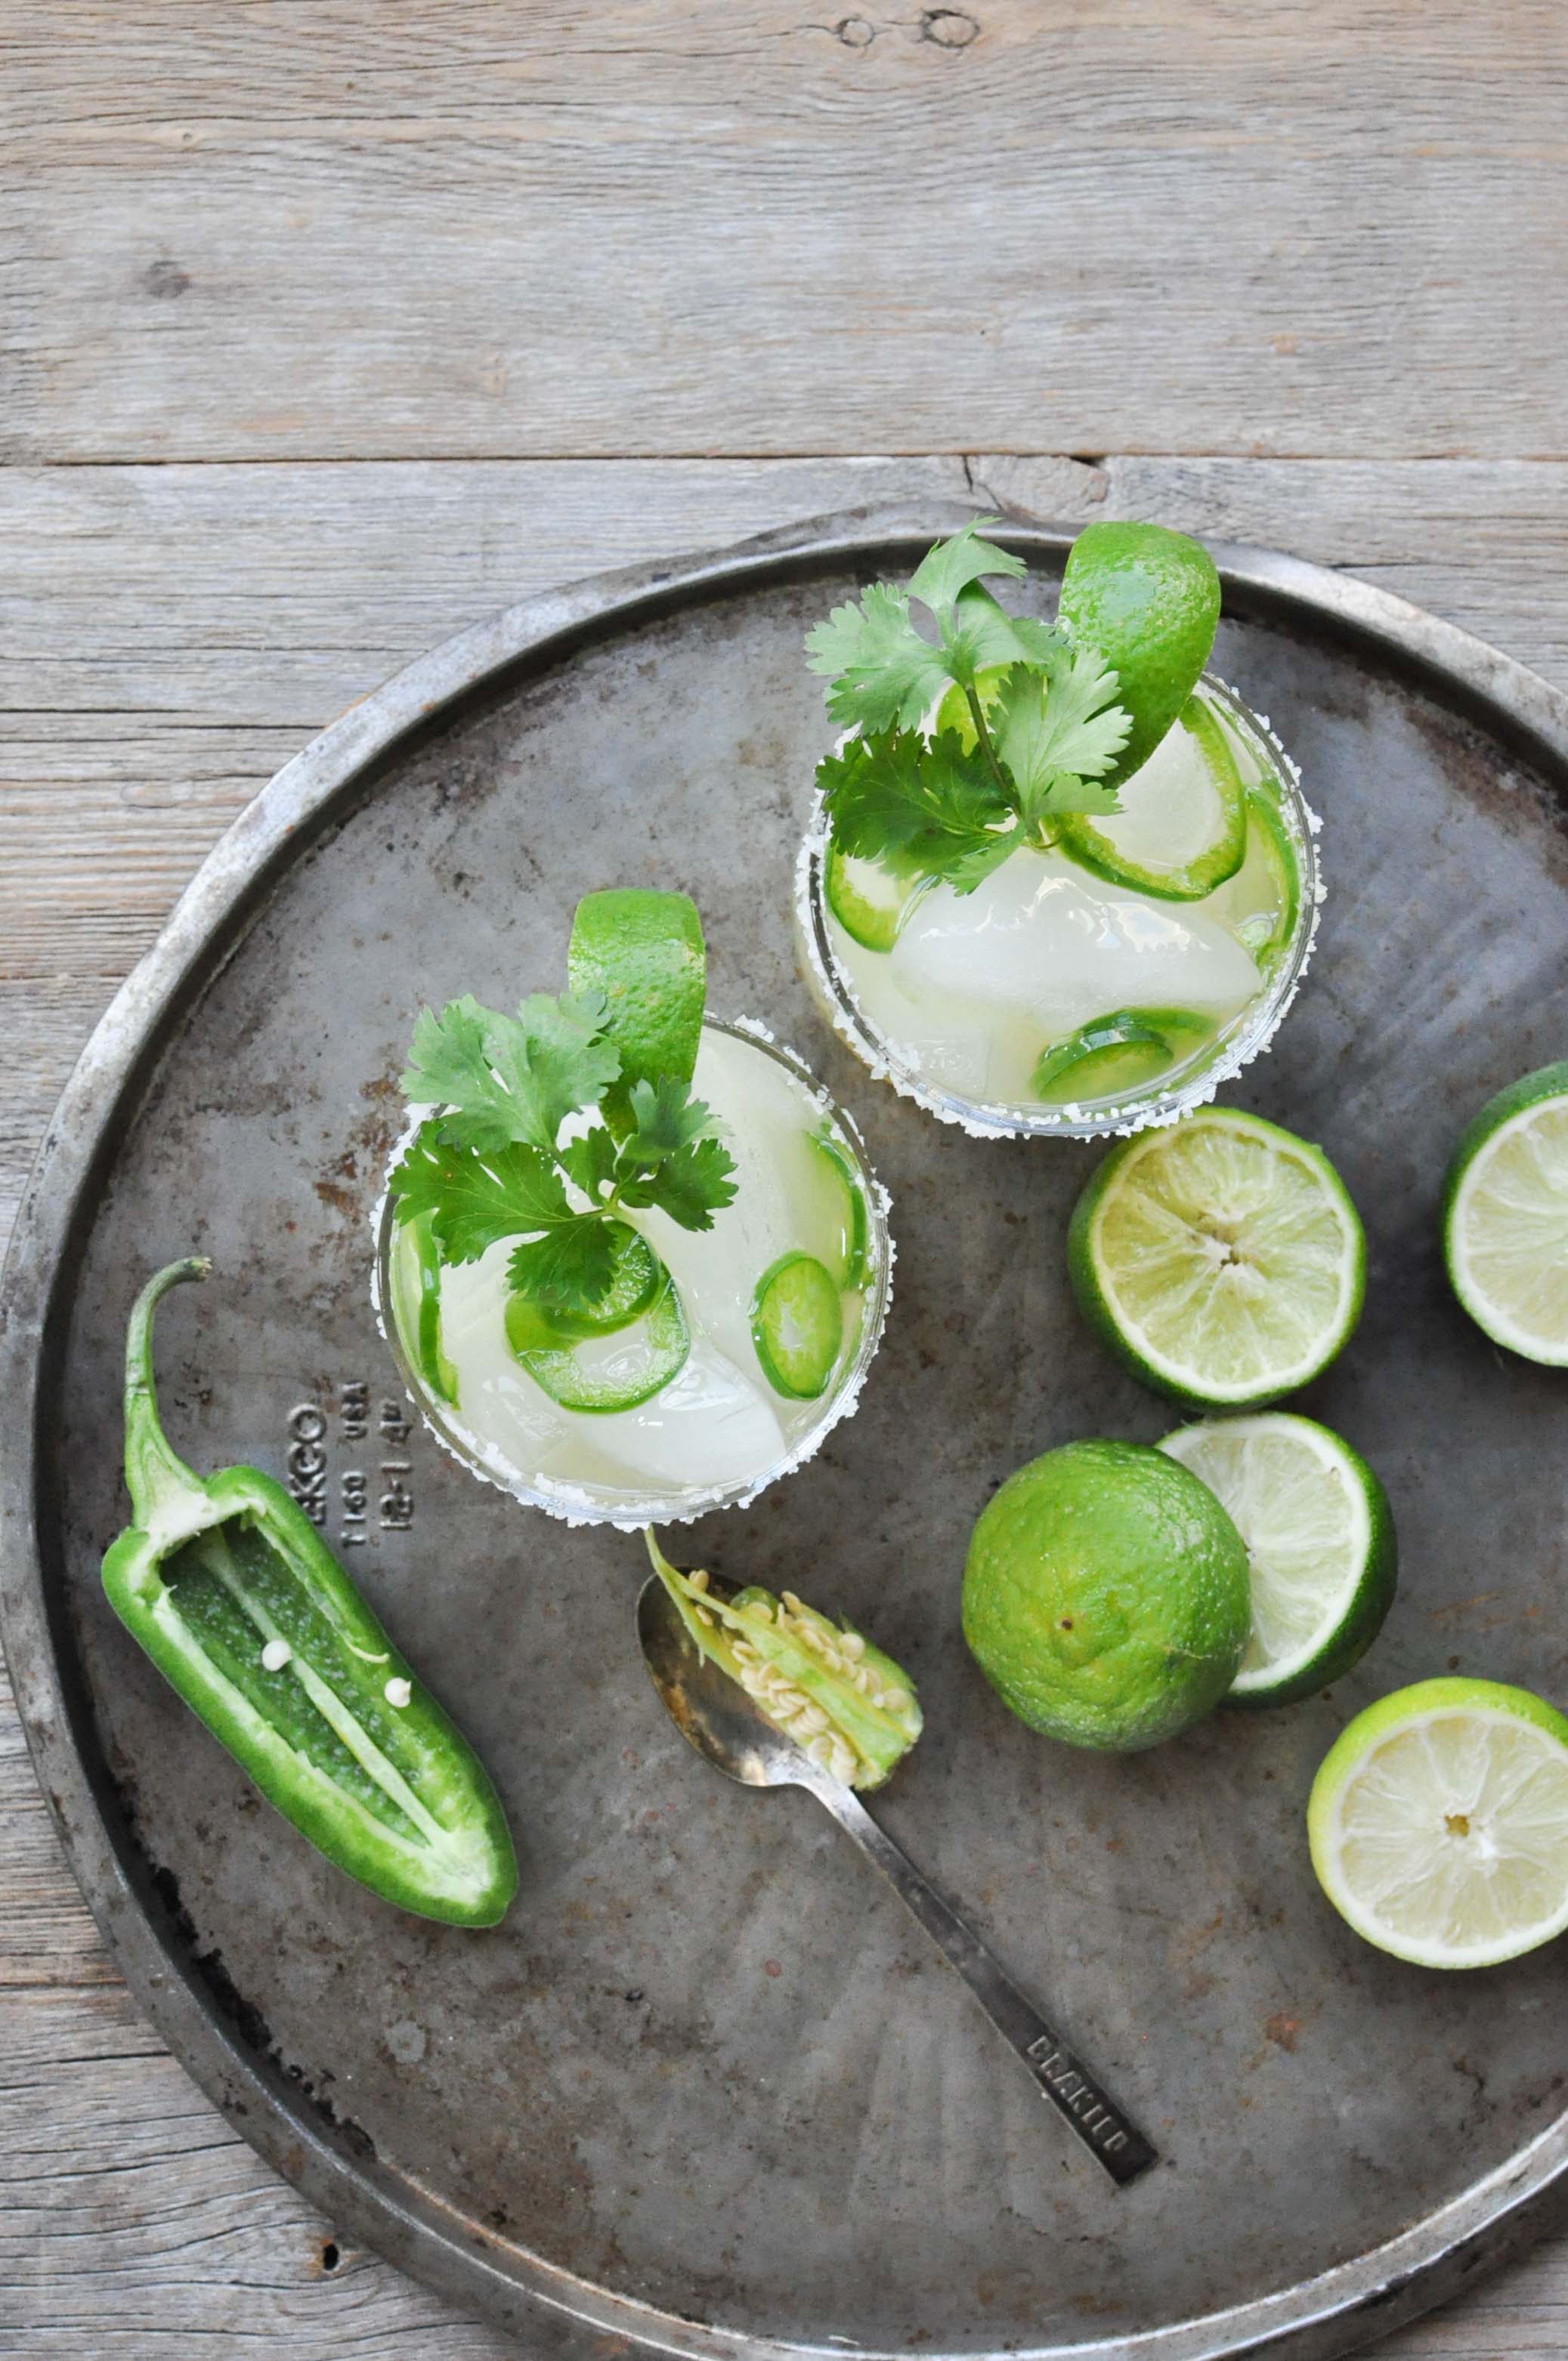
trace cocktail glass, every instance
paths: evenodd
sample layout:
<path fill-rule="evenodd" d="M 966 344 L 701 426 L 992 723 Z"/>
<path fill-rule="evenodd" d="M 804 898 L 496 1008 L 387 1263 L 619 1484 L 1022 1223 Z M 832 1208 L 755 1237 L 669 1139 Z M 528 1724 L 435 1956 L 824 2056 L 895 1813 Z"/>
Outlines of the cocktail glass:
<path fill-rule="evenodd" d="M 887 1197 L 872 1172 L 857 1133 L 798 1059 L 756 1025 L 705 1019 L 692 1089 L 711 1106 L 737 1167 L 737 1197 L 706 1232 L 685 1231 L 656 1208 L 627 1214 L 670 1272 L 680 1306 L 652 1318 L 575 1345 L 560 1361 L 574 1391 L 625 1400 L 652 1380 L 645 1398 L 611 1410 L 567 1408 L 532 1374 L 508 1337 L 508 1239 L 473 1264 L 439 1266 L 422 1246 L 415 1225 L 398 1223 L 389 1195 L 377 1213 L 376 1295 L 378 1313 L 410 1392 L 432 1433 L 472 1472 L 566 1521 L 634 1528 L 743 1505 L 808 1457 L 854 1406 L 882 1334 L 892 1283 Z M 812 1355 L 838 1321 L 838 1345 L 817 1392 L 782 1391 L 780 1382 L 816 1383 Z M 772 1376 L 758 1344 L 758 1300 L 774 1276 Z M 807 1257 L 836 1283 L 792 1287 Z"/>
<path fill-rule="evenodd" d="M 973 895 L 902 876 L 880 863 L 842 861 L 830 841 L 819 796 L 798 862 L 796 914 L 809 971 L 834 1027 L 872 1071 L 934 1115 L 977 1135 L 1090 1137 L 1168 1123 L 1208 1100 L 1267 1045 L 1293 1000 L 1309 963 L 1321 896 L 1316 820 L 1299 790 L 1299 773 L 1268 725 L 1221 681 L 1206 674 L 1182 719 L 1121 790 L 1122 815 L 1096 821 L 1086 859 L 1084 839 L 1014 851 Z M 1239 792 L 1246 814 L 1245 853 L 1232 874 L 1197 895 L 1149 890 L 1190 873 L 1192 851 L 1212 841 L 1222 797 Z"/>

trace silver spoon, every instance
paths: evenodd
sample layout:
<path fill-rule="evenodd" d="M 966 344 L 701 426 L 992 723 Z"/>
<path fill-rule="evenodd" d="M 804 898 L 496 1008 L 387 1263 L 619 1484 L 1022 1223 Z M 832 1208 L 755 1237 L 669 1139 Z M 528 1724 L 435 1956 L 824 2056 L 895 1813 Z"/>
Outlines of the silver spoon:
<path fill-rule="evenodd" d="M 702 1757 L 733 1781 L 751 1787 L 800 1786 L 814 1795 L 894 1887 L 970 1989 L 992 2024 L 1021 2057 L 1040 2088 L 1117 2184 L 1128 2184 L 1157 2159 L 1155 2149 L 997 1964 L 992 1956 L 869 1814 L 851 1788 L 817 1765 L 760 1712 L 739 1684 L 698 1651 L 657 1576 L 644 1585 L 638 1602 L 638 1637 L 654 1687 L 676 1728 Z M 709 1590 L 725 1601 L 733 1595 L 732 1587 L 710 1576 Z"/>

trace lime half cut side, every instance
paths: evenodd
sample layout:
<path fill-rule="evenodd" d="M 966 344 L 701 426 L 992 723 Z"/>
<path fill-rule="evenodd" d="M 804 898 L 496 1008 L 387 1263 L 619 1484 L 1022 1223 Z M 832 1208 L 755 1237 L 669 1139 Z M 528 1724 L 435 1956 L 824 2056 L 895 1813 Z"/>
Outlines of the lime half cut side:
<path fill-rule="evenodd" d="M 1398 1690 L 1365 1711 L 1343 1732 L 1318 1771 L 1309 1803 L 1308 1827 L 1313 1866 L 1326 1896 L 1354 1930 L 1377 1948 L 1413 1963 L 1436 1968 L 1480 1968 L 1516 1958 L 1568 1929 L 1568 1719 L 1543 1700 L 1523 1689 L 1477 1679 L 1443 1677 Z"/>
<path fill-rule="evenodd" d="M 1188 1426 L 1166 1437 L 1158 1447 L 1210 1486 L 1236 1525 L 1248 1552 L 1252 1609 L 1249 1640 L 1227 1702 L 1251 1708 L 1290 1703 L 1316 1693 L 1351 1669 L 1375 1640 L 1396 1594 L 1398 1546 L 1384 1487 L 1359 1454 L 1328 1429 L 1299 1415 L 1277 1411 Z"/>
<path fill-rule="evenodd" d="M 1147 1386 L 1197 1409 L 1260 1409 L 1316 1377 L 1343 1348 L 1359 1319 L 1365 1287 L 1365 1237 L 1351 1199 L 1321 1150 L 1258 1115 L 1207 1107 L 1169 1128 L 1138 1135 L 1113 1149 L 1091 1175 L 1075 1207 L 1069 1235 L 1069 1273 L 1080 1307 L 1111 1350 Z"/>
<path fill-rule="evenodd" d="M 1530 1073 L 1488 1102 L 1461 1137 L 1444 1183 L 1442 1221 L 1444 1255 L 1450 1279 L 1461 1304 L 1491 1339 L 1536 1363 L 1568 1367 L 1568 1062 L 1558 1062 Z"/>

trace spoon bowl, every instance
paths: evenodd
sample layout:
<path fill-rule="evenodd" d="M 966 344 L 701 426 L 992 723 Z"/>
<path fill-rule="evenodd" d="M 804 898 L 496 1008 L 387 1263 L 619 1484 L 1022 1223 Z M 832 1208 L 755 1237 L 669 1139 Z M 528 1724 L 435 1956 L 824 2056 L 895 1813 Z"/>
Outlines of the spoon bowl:
<path fill-rule="evenodd" d="M 672 1721 L 696 1752 L 725 1776 L 750 1787 L 803 1786 L 822 1796 L 825 1788 L 839 1786 L 764 1715 L 739 1683 L 697 1648 L 660 1578 L 653 1575 L 643 1585 L 638 1602 L 638 1636 L 649 1674 Z M 734 1597 L 736 1587 L 710 1575 L 708 1593 L 725 1603 Z"/>

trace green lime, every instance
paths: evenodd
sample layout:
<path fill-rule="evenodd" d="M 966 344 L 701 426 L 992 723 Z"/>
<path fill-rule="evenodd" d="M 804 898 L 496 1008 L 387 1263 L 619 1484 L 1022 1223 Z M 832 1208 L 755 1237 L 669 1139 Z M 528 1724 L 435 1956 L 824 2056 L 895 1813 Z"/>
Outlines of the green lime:
<path fill-rule="evenodd" d="M 962 1586 L 964 1636 L 982 1672 L 1011 1710 L 1040 1733 L 1080 1746 L 1130 1752 L 1168 1740 L 1210 1711 L 1228 1689 L 1241 1660 L 1249 1621 L 1247 1558 L 1241 1535 L 1210 1488 L 1160 1452 L 1134 1444 L 1093 1440 L 1066 1445 L 1036 1458 L 1008 1478 L 981 1512 L 971 1537 Z"/>
<path fill-rule="evenodd" d="M 1091 1174 L 1075 1206 L 1069 1235 L 1069 1274 L 1080 1310 L 1111 1349 L 1143 1382 L 1193 1409 L 1260 1408 L 1317 1377 L 1347 1342 L 1360 1315 L 1365 1286 L 1365 1238 L 1354 1205 L 1322 1150 L 1262 1118 L 1239 1111 L 1205 1107 L 1169 1128 L 1144 1132 L 1114 1148 Z"/>
<path fill-rule="evenodd" d="M 776 1392 L 789 1399 L 816 1400 L 825 1391 L 842 1348 L 842 1309 L 839 1286 L 821 1262 L 798 1250 L 781 1257 L 762 1275 L 753 1296 L 751 1334 L 762 1372 Z"/>
<path fill-rule="evenodd" d="M 846 1148 L 832 1133 L 825 1131 L 814 1135 L 812 1144 L 841 1187 L 841 1287 L 856 1290 L 864 1285 L 869 1270 L 869 1214 L 863 1186 Z"/>
<path fill-rule="evenodd" d="M 824 858 L 824 895 L 830 911 L 856 944 L 876 952 L 891 952 L 905 917 L 927 890 L 930 881 L 883 863 L 845 855 L 830 839 Z"/>
<path fill-rule="evenodd" d="M 1158 1446 L 1206 1483 L 1228 1510 L 1248 1549 L 1253 1617 L 1247 1647 L 1227 1702 L 1259 1707 L 1293 1702 L 1320 1691 L 1358 1663 L 1377 1635 L 1396 1593 L 1398 1554 L 1393 1521 L 1384 1488 L 1368 1465 L 1349 1444 L 1313 1420 L 1277 1411 L 1188 1426 L 1166 1437 Z"/>
<path fill-rule="evenodd" d="M 441 1252 L 433 1233 L 432 1213 L 426 1212 L 399 1225 L 394 1256 L 394 1316 L 404 1349 L 424 1384 L 437 1400 L 455 1407 L 458 1400 L 458 1374 L 443 1349 L 440 1313 Z"/>
<path fill-rule="evenodd" d="M 1200 697 L 1190 697 L 1179 715 L 1181 727 L 1194 741 L 1215 798 L 1206 843 L 1181 862 L 1157 858 L 1162 835 L 1168 843 L 1172 795 L 1151 774 L 1148 784 L 1152 811 L 1131 807 L 1122 817 L 1101 824 L 1080 814 L 1065 814 L 1056 825 L 1060 848 L 1091 873 L 1166 900 L 1204 899 L 1240 870 L 1247 847 L 1248 818 L 1246 792 L 1227 737 L 1217 717 Z"/>
<path fill-rule="evenodd" d="M 1196 1012 L 1175 1009 L 1124 1009 L 1092 1020 L 1042 1053 L 1032 1078 L 1031 1094 L 1043 1100 L 1080 1102 L 1135 1093 L 1191 1056 L 1215 1031 L 1213 1020 Z"/>
<path fill-rule="evenodd" d="M 668 1274 L 648 1312 L 622 1330 L 570 1342 L 520 1345 L 513 1338 L 514 1307 L 524 1307 L 518 1318 L 518 1334 L 532 1335 L 538 1308 L 515 1296 L 509 1300 L 506 1328 L 519 1364 L 552 1399 L 567 1411 L 603 1415 L 636 1407 L 665 1388 L 685 1366 L 690 1351 L 690 1335 L 679 1293 Z"/>
<path fill-rule="evenodd" d="M 1397 1691 L 1357 1715 L 1329 1752 L 1314 1780 L 1307 1814 L 1312 1863 L 1324 1894 L 1355 1932 L 1381 1949 L 1420 1966 L 1480 1968 L 1516 1958 L 1568 1929 L 1568 1719 L 1527 1690 L 1477 1678 L 1431 1679 Z"/>
<path fill-rule="evenodd" d="M 613 1238 L 611 1277 L 608 1290 L 591 1312 L 571 1312 L 548 1307 L 525 1295 L 513 1293 L 508 1301 L 503 1319 L 509 1342 L 515 1355 L 614 1334 L 636 1321 L 650 1310 L 670 1275 L 646 1240 L 629 1224 L 616 1220 L 609 1225 Z"/>
<path fill-rule="evenodd" d="M 1297 856 L 1274 795 L 1264 788 L 1248 788 L 1246 799 L 1249 856 L 1255 850 L 1259 856 L 1259 906 L 1234 923 L 1234 932 L 1262 971 L 1288 946 L 1295 930 L 1299 908 L 1299 870 Z"/>
<path fill-rule="evenodd" d="M 707 977 L 705 941 L 696 907 L 686 894 L 620 887 L 588 894 L 576 906 L 568 951 L 568 975 L 572 989 L 600 991 L 608 1002 L 609 1036 L 621 1059 L 620 1074 L 602 1102 L 606 1121 L 619 1136 L 630 1128 L 630 1093 L 633 1083 L 668 1079 L 689 1083 L 699 1049 Z"/>
<path fill-rule="evenodd" d="M 1130 776 L 1153 751 L 1185 707 L 1207 664 L 1220 612 L 1221 585 L 1212 562 L 1199 542 L 1156 524 L 1104 521 L 1086 527 L 1071 545 L 1065 568 L 1059 612 L 1078 643 L 1094 648 L 1118 676 L 1117 700 L 1131 715 L 1132 730 L 1110 783 Z"/>
<path fill-rule="evenodd" d="M 1492 1340 L 1540 1365 L 1568 1367 L 1568 1062 L 1558 1062 L 1530 1072 L 1489 1100 L 1463 1133 L 1445 1176 L 1442 1209 L 1442 1245 L 1449 1278 L 1461 1304 Z"/>

